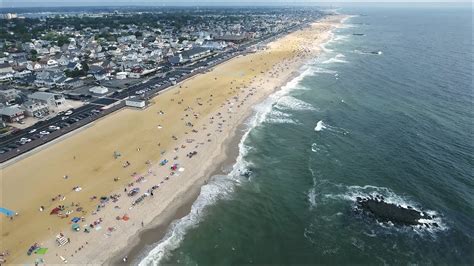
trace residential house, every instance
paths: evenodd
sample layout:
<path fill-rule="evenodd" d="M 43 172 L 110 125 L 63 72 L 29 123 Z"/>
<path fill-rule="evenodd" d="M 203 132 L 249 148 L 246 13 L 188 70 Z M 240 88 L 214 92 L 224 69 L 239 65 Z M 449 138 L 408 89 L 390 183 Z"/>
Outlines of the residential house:
<path fill-rule="evenodd" d="M 42 65 L 40 63 L 36 62 L 28 61 L 27 64 L 27 69 L 32 71 L 36 71 L 41 69 L 42 67 Z"/>
<path fill-rule="evenodd" d="M 80 87 L 84 85 L 84 81 L 82 79 L 76 78 L 70 78 L 65 81 L 66 87 L 75 88 L 76 88 Z"/>
<path fill-rule="evenodd" d="M 64 104 L 65 104 L 65 99 L 63 95 L 59 94 L 52 93 L 46 92 L 36 92 L 30 95 L 27 97 L 31 100 L 47 104 L 50 109 L 59 107 L 60 106 Z"/>
<path fill-rule="evenodd" d="M 19 91 L 15 89 L 7 89 L 5 90 L 0 90 L 0 102 L 7 104 L 11 104 L 15 102 L 16 98 L 20 97 L 19 96 Z"/>
<path fill-rule="evenodd" d="M 0 75 L 2 74 L 11 73 L 13 70 L 12 66 L 7 62 L 3 63 L 0 63 Z"/>
<path fill-rule="evenodd" d="M 91 65 L 89 69 L 88 74 L 92 74 L 96 80 L 103 80 L 107 78 L 107 77 L 111 74 L 107 72 L 103 67 L 95 65 Z"/>
<path fill-rule="evenodd" d="M 33 117 L 43 117 L 49 114 L 49 109 L 47 104 L 43 102 L 30 100 L 23 103 L 23 109 L 25 110 L 25 114 L 28 116 Z"/>
<path fill-rule="evenodd" d="M 0 116 L 2 119 L 3 120 L 10 123 L 17 122 L 23 120 L 25 116 L 24 114 L 24 110 L 21 109 L 17 106 L 8 106 L 6 107 L 0 108 Z"/>

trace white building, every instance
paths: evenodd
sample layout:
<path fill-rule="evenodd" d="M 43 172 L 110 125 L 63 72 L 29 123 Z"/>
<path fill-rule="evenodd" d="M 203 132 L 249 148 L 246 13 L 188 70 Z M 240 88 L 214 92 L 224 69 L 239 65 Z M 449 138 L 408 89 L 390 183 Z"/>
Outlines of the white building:
<path fill-rule="evenodd" d="M 127 78 L 128 72 L 120 72 L 116 73 L 116 79 L 121 79 L 119 80 L 125 79 Z"/>
<path fill-rule="evenodd" d="M 109 91 L 108 88 L 101 86 L 96 86 L 91 88 L 90 87 L 89 92 L 96 94 L 104 95 L 105 94 Z"/>
<path fill-rule="evenodd" d="M 146 102 L 145 100 L 138 97 L 132 97 L 128 99 L 127 99 L 125 103 L 127 107 L 128 106 L 138 108 L 144 108 L 146 106 Z"/>

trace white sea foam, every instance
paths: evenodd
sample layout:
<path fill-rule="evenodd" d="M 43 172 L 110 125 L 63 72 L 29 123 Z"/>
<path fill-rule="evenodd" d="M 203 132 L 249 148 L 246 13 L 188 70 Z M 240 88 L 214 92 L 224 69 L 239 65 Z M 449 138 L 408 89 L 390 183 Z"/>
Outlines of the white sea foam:
<path fill-rule="evenodd" d="M 298 122 L 296 119 L 292 118 L 292 115 L 288 113 L 283 112 L 275 109 L 273 109 L 267 116 L 265 120 L 266 123 L 281 124 L 298 124 Z"/>
<path fill-rule="evenodd" d="M 338 27 L 341 28 L 345 29 L 358 27 L 358 25 L 346 23 L 342 24 Z"/>
<path fill-rule="evenodd" d="M 328 69 L 327 68 L 315 67 L 312 69 L 313 73 L 323 74 L 327 74 L 336 75 L 337 73 L 337 71 Z"/>
<path fill-rule="evenodd" d="M 319 120 L 321 121 L 318 121 L 314 129 L 317 132 L 324 131 L 322 130 L 327 130 L 331 132 L 345 135 L 349 133 L 348 131 L 344 129 L 339 127 L 331 126 L 323 122 L 323 120 Z"/>
<path fill-rule="evenodd" d="M 349 62 L 343 59 L 344 57 L 345 59 L 345 55 L 339 53 L 335 56 L 329 59 L 322 62 L 323 64 L 340 63 L 347 63 Z"/>
<path fill-rule="evenodd" d="M 250 148 L 244 144 L 251 130 L 264 122 L 272 111 L 275 104 L 292 90 L 299 87 L 296 85 L 307 75 L 312 74 L 309 67 L 298 76 L 289 82 L 278 91 L 269 96 L 266 100 L 254 107 L 254 114 L 247 122 L 247 129 L 239 143 L 239 154 L 233 167 L 230 173 L 226 175 L 214 177 L 210 182 L 201 188 L 201 192 L 197 199 L 192 205 L 190 213 L 172 224 L 165 236 L 152 250 L 148 252 L 147 256 L 140 261 L 139 266 L 152 265 L 157 265 L 173 250 L 179 247 L 188 230 L 198 225 L 205 215 L 206 207 L 215 203 L 220 199 L 228 198 L 230 194 L 234 191 L 235 187 L 246 180 L 241 174 L 246 171 L 250 165 L 244 158 Z M 290 100 L 286 105 L 294 108 L 307 108 L 309 104 Z"/>
<path fill-rule="evenodd" d="M 340 42 L 346 41 L 350 38 L 349 37 L 348 35 L 335 35 L 335 36 L 332 41 L 335 42 L 342 43 Z"/>
<path fill-rule="evenodd" d="M 426 232 L 431 233 L 435 233 L 439 231 L 443 231 L 448 229 L 448 227 L 436 211 L 430 210 L 423 210 L 419 205 L 419 204 L 407 198 L 398 195 L 388 188 L 369 185 L 363 186 L 350 186 L 338 185 L 338 187 L 347 190 L 343 193 L 334 195 L 335 194 L 329 194 L 325 195 L 326 198 L 335 199 L 341 199 L 355 202 L 358 197 L 364 198 L 370 196 L 374 197 L 378 195 L 383 196 L 385 202 L 397 205 L 407 209 L 409 206 L 415 210 L 423 213 L 424 212 L 431 216 L 435 216 L 431 219 L 420 219 L 420 222 L 436 223 L 439 227 L 430 226 L 429 228 L 421 225 L 412 227 L 408 229 L 401 227 L 396 227 L 390 223 L 379 223 L 379 225 L 385 228 L 389 228 L 403 231 L 406 230 L 411 231 L 412 229 L 416 232 L 421 234 Z"/>
<path fill-rule="evenodd" d="M 319 132 L 320 131 L 321 131 L 326 128 L 326 127 L 323 121 L 321 119 L 319 122 L 318 120 L 316 127 L 315 126 L 314 130 Z"/>
<path fill-rule="evenodd" d="M 316 195 L 317 197 L 316 192 L 316 188 L 314 187 L 310 189 L 307 195 L 308 195 L 308 200 L 310 204 L 310 208 L 312 208 L 316 207 Z"/>
<path fill-rule="evenodd" d="M 233 191 L 234 185 L 232 184 L 234 181 L 224 176 L 215 177 L 214 180 L 201 188 L 201 192 L 198 198 L 193 204 L 189 214 L 177 221 L 173 223 L 165 236 L 148 254 L 138 265 L 157 265 L 168 253 L 170 251 L 178 247 L 180 243 L 189 229 L 197 225 L 204 215 L 205 207 L 216 202 L 218 200 L 225 197 Z"/>
<path fill-rule="evenodd" d="M 322 154 L 324 155 L 328 155 L 328 147 L 326 147 L 326 145 L 314 143 L 312 143 L 311 147 L 311 151 L 314 153 Z"/>
<path fill-rule="evenodd" d="M 334 39 L 335 38 L 335 34 L 332 32 L 330 32 L 329 35 L 330 36 L 328 41 L 319 45 L 323 52 L 328 53 L 333 52 L 333 50 L 327 47 L 327 46 L 331 44 L 331 43 Z"/>
<path fill-rule="evenodd" d="M 276 107 L 279 109 L 287 110 L 291 110 L 302 111 L 306 110 L 311 111 L 315 111 L 316 109 L 310 104 L 306 102 L 289 95 L 287 95 L 278 99 L 276 103 Z"/>

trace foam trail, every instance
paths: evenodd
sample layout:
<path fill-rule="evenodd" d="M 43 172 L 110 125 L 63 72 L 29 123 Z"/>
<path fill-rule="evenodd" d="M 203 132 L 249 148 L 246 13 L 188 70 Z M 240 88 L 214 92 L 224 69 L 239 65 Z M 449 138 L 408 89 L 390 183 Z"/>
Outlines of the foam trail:
<path fill-rule="evenodd" d="M 353 50 L 353 53 L 365 55 L 381 55 L 384 53 L 381 51 L 364 51 L 356 49 L 357 50 Z"/>
<path fill-rule="evenodd" d="M 331 126 L 325 123 L 321 120 L 319 121 L 318 121 L 314 129 L 317 133 L 318 132 L 322 131 L 326 129 L 329 131 L 336 133 L 345 135 L 349 132 L 342 128 Z"/>

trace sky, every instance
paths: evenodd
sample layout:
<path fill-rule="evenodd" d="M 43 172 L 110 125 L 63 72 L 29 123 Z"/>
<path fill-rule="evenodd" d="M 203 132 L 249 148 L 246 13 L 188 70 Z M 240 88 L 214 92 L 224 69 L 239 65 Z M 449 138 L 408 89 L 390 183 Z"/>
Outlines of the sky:
<path fill-rule="evenodd" d="M 266 5 L 316 5 L 321 4 L 325 5 L 332 4 L 339 4 L 359 2 L 384 3 L 392 2 L 415 3 L 444 2 L 444 3 L 459 2 L 470 2 L 470 0 L 385 0 L 341 0 L 337 1 L 329 0 L 0 0 L 0 8 L 15 7 L 39 7 L 62 6 L 131 6 L 135 5 L 146 6 L 226 6 L 243 6 Z"/>

